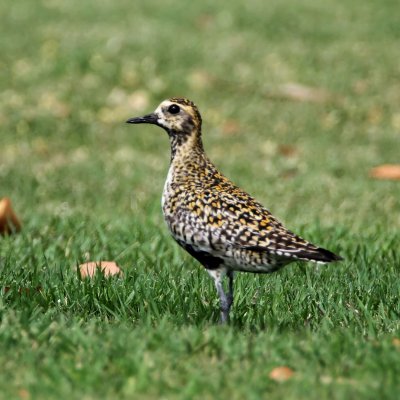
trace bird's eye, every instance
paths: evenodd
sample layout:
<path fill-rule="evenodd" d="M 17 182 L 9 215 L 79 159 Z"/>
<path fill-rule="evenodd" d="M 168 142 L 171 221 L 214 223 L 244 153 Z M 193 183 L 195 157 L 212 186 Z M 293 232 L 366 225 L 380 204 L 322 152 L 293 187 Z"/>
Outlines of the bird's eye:
<path fill-rule="evenodd" d="M 174 104 L 173 104 L 169 106 L 168 111 L 168 112 L 172 114 L 176 114 L 180 112 L 180 107 L 178 105 Z"/>

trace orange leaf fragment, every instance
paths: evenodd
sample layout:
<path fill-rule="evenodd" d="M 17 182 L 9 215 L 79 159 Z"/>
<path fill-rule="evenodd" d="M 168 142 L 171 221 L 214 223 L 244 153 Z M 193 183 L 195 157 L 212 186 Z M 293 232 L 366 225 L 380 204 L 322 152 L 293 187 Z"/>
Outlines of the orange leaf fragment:
<path fill-rule="evenodd" d="M 21 228 L 21 224 L 18 218 L 12 208 L 10 199 L 6 197 L 0 200 L 0 234 L 10 234 L 19 231 Z"/>
<path fill-rule="evenodd" d="M 373 178 L 377 179 L 396 180 L 400 180 L 400 164 L 384 164 L 377 167 L 371 169 L 369 175 Z"/>
<path fill-rule="evenodd" d="M 269 375 L 270 379 L 271 379 L 278 382 L 282 382 L 286 381 L 292 377 L 294 373 L 294 372 L 291 368 L 284 366 L 280 366 L 282 367 L 277 367 L 272 370 Z"/>
<path fill-rule="evenodd" d="M 85 278 L 89 277 L 90 278 L 94 276 L 98 270 L 105 276 L 107 277 L 115 275 L 123 275 L 122 271 L 117 265 L 114 261 L 93 261 L 91 262 L 87 262 L 79 265 L 79 269 L 81 278 Z"/>

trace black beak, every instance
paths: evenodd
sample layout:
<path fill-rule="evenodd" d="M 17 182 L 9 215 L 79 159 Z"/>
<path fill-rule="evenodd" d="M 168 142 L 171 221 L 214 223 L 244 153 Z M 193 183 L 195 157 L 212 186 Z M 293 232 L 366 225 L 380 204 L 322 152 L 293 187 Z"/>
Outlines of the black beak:
<path fill-rule="evenodd" d="M 156 114 L 152 113 L 153 114 L 144 115 L 146 116 L 132 118 L 126 121 L 126 123 L 135 124 L 140 124 L 144 123 L 151 124 L 157 124 L 158 117 Z"/>

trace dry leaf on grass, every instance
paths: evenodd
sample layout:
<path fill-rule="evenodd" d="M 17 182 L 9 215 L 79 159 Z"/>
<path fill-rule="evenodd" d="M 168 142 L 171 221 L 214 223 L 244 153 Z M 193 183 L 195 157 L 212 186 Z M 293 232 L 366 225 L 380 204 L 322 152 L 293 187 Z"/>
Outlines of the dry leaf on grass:
<path fill-rule="evenodd" d="M 116 275 L 123 275 L 123 273 L 116 263 L 112 261 L 94 261 L 92 262 L 87 262 L 79 265 L 79 269 L 81 277 L 84 278 L 88 277 L 90 278 L 94 276 L 98 269 L 105 277 Z"/>
<path fill-rule="evenodd" d="M 400 164 L 385 164 L 371 169 L 369 173 L 369 176 L 376 179 L 396 180 L 400 180 Z"/>
<path fill-rule="evenodd" d="M 278 148 L 278 152 L 283 156 L 289 158 L 296 156 L 298 153 L 298 149 L 294 146 L 293 145 L 281 144 Z"/>
<path fill-rule="evenodd" d="M 291 368 L 284 366 L 280 366 L 282 367 L 277 367 L 272 370 L 269 375 L 270 379 L 271 379 L 278 382 L 282 382 L 286 381 L 292 377 L 294 373 L 294 372 Z"/>
<path fill-rule="evenodd" d="M 10 198 L 3 198 L 0 202 L 0 234 L 10 234 L 19 231 L 21 228 L 21 224 L 18 218 L 12 208 Z"/>

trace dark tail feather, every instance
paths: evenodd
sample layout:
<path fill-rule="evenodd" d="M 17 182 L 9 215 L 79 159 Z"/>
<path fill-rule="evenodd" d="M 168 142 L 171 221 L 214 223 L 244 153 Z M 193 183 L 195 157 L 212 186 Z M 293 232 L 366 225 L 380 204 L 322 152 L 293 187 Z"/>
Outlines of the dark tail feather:
<path fill-rule="evenodd" d="M 332 262 L 344 260 L 341 256 L 337 255 L 330 251 L 323 248 L 318 248 L 312 251 L 304 251 L 296 254 L 300 259 L 323 262 L 327 263 Z"/>

